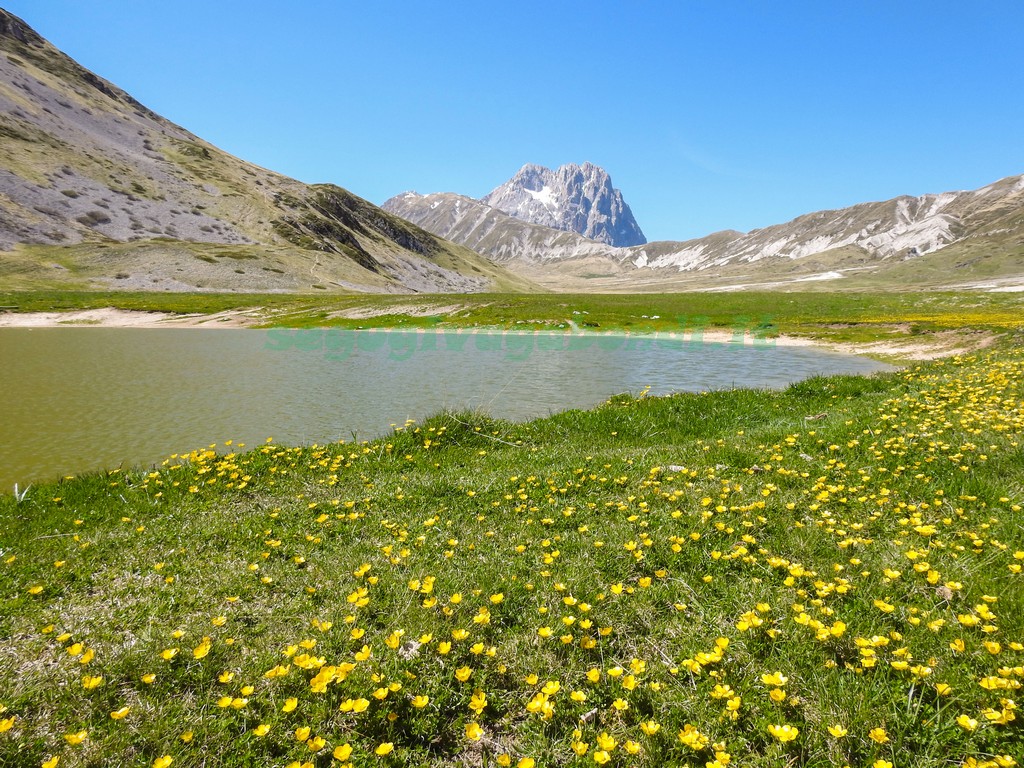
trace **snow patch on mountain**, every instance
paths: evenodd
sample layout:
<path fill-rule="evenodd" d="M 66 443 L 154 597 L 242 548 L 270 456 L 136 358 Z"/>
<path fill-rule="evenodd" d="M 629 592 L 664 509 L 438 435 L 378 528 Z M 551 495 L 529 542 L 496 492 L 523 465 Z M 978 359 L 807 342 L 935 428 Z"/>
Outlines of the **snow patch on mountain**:
<path fill-rule="evenodd" d="M 540 203 L 549 210 L 557 207 L 557 203 L 555 199 L 554 192 L 550 187 L 544 186 L 541 190 L 537 191 L 527 189 L 526 192 L 536 201 Z"/>

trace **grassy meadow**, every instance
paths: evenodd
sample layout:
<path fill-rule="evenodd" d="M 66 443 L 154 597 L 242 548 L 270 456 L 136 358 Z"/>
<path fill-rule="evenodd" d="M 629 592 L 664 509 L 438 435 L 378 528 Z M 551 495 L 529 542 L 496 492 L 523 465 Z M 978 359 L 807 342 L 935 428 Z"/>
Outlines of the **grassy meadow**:
<path fill-rule="evenodd" d="M 0 292 L 0 305 L 21 312 L 91 309 L 113 306 L 126 310 L 206 314 L 237 310 L 258 327 L 339 328 L 387 327 L 392 328 L 497 328 L 531 330 L 579 330 L 597 332 L 666 333 L 695 327 L 731 331 L 741 329 L 770 336 L 781 333 L 839 342 L 926 340 L 931 335 L 946 332 L 1009 332 L 1024 327 L 1024 294 L 973 292 L 784 292 L 629 294 L 450 294 L 342 295 L 127 292 L 108 293 L 36 290 Z"/>
<path fill-rule="evenodd" d="M 873 377 L 818 377 L 779 391 L 740 390 L 658 397 L 621 395 L 590 411 L 573 411 L 518 425 L 475 413 L 441 414 L 379 440 L 303 447 L 214 445 L 143 470 L 93 474 L 0 497 L 0 765 L 9 766 L 507 766 L 872 766 L 1014 766 L 1024 752 L 1024 714 L 1016 714 L 1024 672 L 1024 411 L 1024 351 L 1009 341 L 991 351 L 944 359 Z"/>

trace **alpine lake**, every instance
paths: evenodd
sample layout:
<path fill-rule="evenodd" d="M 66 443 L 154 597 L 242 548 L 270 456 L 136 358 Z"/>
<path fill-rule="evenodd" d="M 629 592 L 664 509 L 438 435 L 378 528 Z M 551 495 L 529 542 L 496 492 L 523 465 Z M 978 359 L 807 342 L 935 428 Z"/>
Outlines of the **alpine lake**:
<path fill-rule="evenodd" d="M 87 471 L 153 466 L 173 455 L 216 445 L 218 451 L 245 450 L 267 442 L 289 445 L 370 439 L 444 410 L 478 409 L 502 419 L 525 420 L 568 409 L 592 407 L 618 393 L 650 394 L 735 388 L 777 388 L 819 374 L 866 374 L 889 368 L 874 360 L 806 347 L 776 346 L 772 341 L 741 336 L 730 343 L 706 343 L 695 337 L 459 330 L 427 331 L 64 327 L 0 329 L 4 390 L 0 405 L 0 492 Z"/>

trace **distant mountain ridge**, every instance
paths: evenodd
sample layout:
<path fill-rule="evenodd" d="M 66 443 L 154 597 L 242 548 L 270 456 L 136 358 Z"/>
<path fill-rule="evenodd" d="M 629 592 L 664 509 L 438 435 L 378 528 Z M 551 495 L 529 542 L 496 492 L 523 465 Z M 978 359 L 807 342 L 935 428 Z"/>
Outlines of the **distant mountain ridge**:
<path fill-rule="evenodd" d="M 54 286 L 104 289 L 291 291 L 304 289 L 394 291 L 479 291 L 522 287 L 528 284 L 466 248 L 444 240 L 332 184 L 308 185 L 235 158 L 153 112 L 121 89 L 88 70 L 58 50 L 23 21 L 0 8 L 0 287 Z"/>
<path fill-rule="evenodd" d="M 386 202 L 383 207 L 439 235 L 464 244 L 485 255 L 544 282 L 549 273 L 552 285 L 564 285 L 567 278 L 589 275 L 614 276 L 617 287 L 654 282 L 684 284 L 711 287 L 721 283 L 772 284 L 780 274 L 789 281 L 826 280 L 886 273 L 911 282 L 916 278 L 909 266 L 918 260 L 928 265 L 928 278 L 941 283 L 943 270 L 949 282 L 971 279 L 974 274 L 1024 276 L 1024 176 L 1011 176 L 976 190 L 901 197 L 834 210 L 809 213 L 787 222 L 747 232 L 725 231 L 682 242 L 660 241 L 620 249 L 508 215 L 480 201 L 449 193 L 399 195 Z M 947 270 L 941 266 L 942 258 L 951 260 Z M 909 268 L 891 271 L 903 263 Z"/>
<path fill-rule="evenodd" d="M 619 190 L 614 188 L 609 174 L 602 168 L 585 161 L 582 165 L 566 164 L 554 170 L 533 164 L 524 165 L 512 178 L 482 198 L 480 202 L 524 221 L 578 234 L 589 239 L 617 247 L 625 247 L 644 244 L 646 239 Z"/>

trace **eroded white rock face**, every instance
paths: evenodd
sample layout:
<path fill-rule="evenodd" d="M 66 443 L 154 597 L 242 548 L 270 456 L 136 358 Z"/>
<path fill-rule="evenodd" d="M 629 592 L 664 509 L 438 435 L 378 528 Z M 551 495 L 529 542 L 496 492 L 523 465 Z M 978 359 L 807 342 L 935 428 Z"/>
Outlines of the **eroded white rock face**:
<path fill-rule="evenodd" d="M 525 165 L 509 180 L 482 198 L 480 202 L 523 221 L 579 234 L 589 239 L 617 247 L 645 244 L 646 239 L 619 190 L 615 189 L 607 172 L 592 163 L 581 164 L 566 164 L 555 170 L 532 164 Z"/>

